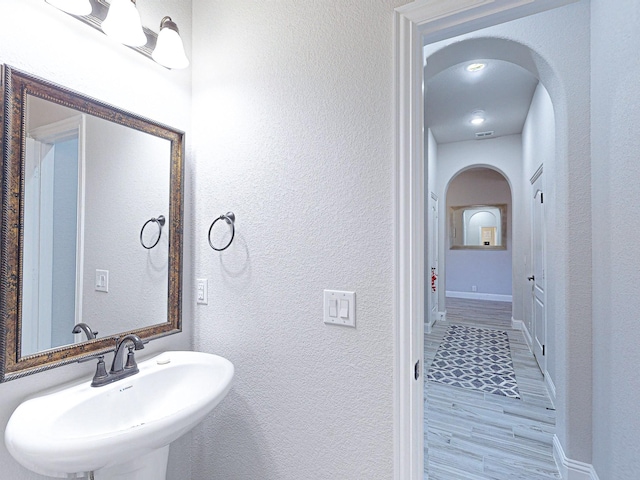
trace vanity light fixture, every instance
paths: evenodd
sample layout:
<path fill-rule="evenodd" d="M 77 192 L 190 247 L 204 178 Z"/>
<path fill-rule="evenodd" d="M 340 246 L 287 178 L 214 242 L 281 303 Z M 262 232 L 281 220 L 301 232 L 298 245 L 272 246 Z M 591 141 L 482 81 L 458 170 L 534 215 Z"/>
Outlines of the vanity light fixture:
<path fill-rule="evenodd" d="M 166 16 L 161 20 L 160 28 L 155 49 L 153 50 L 152 57 L 157 63 L 171 69 L 181 69 L 185 68 L 189 65 L 189 61 L 185 53 L 183 44 L 177 25 L 172 21 L 170 17 Z"/>
<path fill-rule="evenodd" d="M 91 14 L 92 10 L 92 6 L 89 0 L 45 0 L 50 4 L 63 11 L 72 15 L 81 16 L 85 16 Z"/>
<path fill-rule="evenodd" d="M 477 72 L 483 70 L 486 66 L 486 64 L 481 62 L 470 63 L 465 69 L 469 72 Z"/>
<path fill-rule="evenodd" d="M 135 0 L 111 0 L 107 16 L 101 26 L 105 34 L 114 39 L 127 46 L 139 47 L 147 44 L 147 38 L 143 30 L 139 13 L 136 7 Z"/>
<path fill-rule="evenodd" d="M 117 41 L 135 50 L 159 64 L 170 69 L 182 69 L 189 66 L 189 61 L 185 53 L 184 46 L 176 23 L 168 16 L 163 17 L 160 23 L 160 33 L 156 33 L 142 25 L 140 15 L 136 6 L 136 0 L 44 0 L 49 4 L 73 16 L 84 23 L 106 34 Z"/>

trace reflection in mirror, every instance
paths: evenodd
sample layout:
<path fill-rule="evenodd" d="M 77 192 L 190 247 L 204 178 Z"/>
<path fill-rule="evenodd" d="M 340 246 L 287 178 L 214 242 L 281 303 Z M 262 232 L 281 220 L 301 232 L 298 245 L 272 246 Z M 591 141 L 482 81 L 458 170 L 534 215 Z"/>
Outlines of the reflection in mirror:
<path fill-rule="evenodd" d="M 506 205 L 472 205 L 470 206 L 450 207 L 450 249 L 486 249 L 491 250 L 506 249 Z"/>
<path fill-rule="evenodd" d="M 180 331 L 181 283 L 183 133 L 75 93 L 6 66 L 4 76 L 5 111 L 4 154 L 3 216 L 10 221 L 3 223 L 2 265 L 13 280 L 0 295 L 5 349 L 1 373 L 4 380 L 112 349 L 117 336 L 133 332 L 146 339 Z M 140 244 L 141 227 L 150 218 L 164 216 L 166 224 L 162 236 L 150 229 L 155 248 L 147 249 Z M 83 321 L 99 332 L 97 339 L 88 341 L 82 333 L 73 333 L 74 327 Z"/>
<path fill-rule="evenodd" d="M 72 334 L 73 325 L 84 321 L 106 336 L 130 329 L 151 325 L 166 316 L 166 305 L 168 254 L 166 240 L 150 253 L 142 256 L 135 237 L 144 212 L 169 211 L 170 141 L 86 114 L 27 94 L 23 257 L 22 356 L 84 340 L 79 334 Z M 147 300 L 142 310 L 128 308 L 128 315 L 118 311 L 129 302 L 122 297 L 136 292 Z M 109 271 L 110 287 L 107 291 L 92 288 L 98 270 Z"/>
<path fill-rule="evenodd" d="M 73 327 L 78 322 L 81 294 L 81 282 L 78 276 L 81 263 L 82 239 L 77 233 L 82 230 L 82 217 L 77 206 L 82 203 L 83 189 L 82 181 L 83 163 L 80 139 L 83 132 L 83 117 L 70 109 L 59 107 L 68 111 L 67 118 L 38 126 L 37 118 L 45 119 L 48 108 L 42 108 L 46 102 L 27 96 L 27 121 L 25 147 L 23 243 L 22 356 L 30 355 L 46 349 L 73 343 Z"/>

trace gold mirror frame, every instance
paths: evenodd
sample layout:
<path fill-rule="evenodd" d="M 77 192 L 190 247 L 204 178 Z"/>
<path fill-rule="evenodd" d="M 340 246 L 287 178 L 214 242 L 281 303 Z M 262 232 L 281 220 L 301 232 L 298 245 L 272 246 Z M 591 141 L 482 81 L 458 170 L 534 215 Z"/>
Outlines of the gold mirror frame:
<path fill-rule="evenodd" d="M 507 225 L 508 227 L 507 217 L 508 209 L 506 204 L 485 204 L 481 205 L 476 205 L 454 206 L 449 207 L 449 249 L 454 250 L 478 250 L 482 251 L 507 250 Z M 483 208 L 483 207 L 499 209 L 501 217 L 500 219 L 501 233 L 501 245 L 490 246 L 486 245 L 467 245 L 455 244 L 452 231 L 453 232 L 456 227 L 454 218 L 457 212 L 463 211 L 467 209 L 474 209 Z"/>
<path fill-rule="evenodd" d="M 117 337 L 131 333 L 136 334 L 145 341 L 180 332 L 182 328 L 181 310 L 182 300 L 181 286 L 182 280 L 184 132 L 120 109 L 5 65 L 2 74 L 3 116 L 1 199 L 1 226 L 0 261 L 1 275 L 0 308 L 0 382 L 6 381 L 113 351 Z M 26 98 L 27 94 L 146 133 L 168 140 L 171 144 L 169 218 L 168 230 L 169 242 L 167 322 L 118 333 L 110 336 L 57 348 L 22 357 L 21 352 L 22 312 L 22 254 L 23 238 Z"/>

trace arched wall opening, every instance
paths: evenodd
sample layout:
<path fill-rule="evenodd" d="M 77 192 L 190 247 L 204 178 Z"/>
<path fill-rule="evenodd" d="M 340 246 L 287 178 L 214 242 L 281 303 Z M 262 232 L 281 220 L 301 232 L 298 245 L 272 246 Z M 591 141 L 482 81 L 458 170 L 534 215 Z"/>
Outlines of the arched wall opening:
<path fill-rule="evenodd" d="M 453 43 L 445 41 L 425 46 L 426 64 L 424 69 L 425 81 L 454 66 L 479 59 L 508 62 L 526 70 L 538 80 L 525 123 L 521 133 L 480 140 L 473 140 L 433 145 L 435 140 L 426 124 L 425 150 L 427 154 L 427 175 L 429 187 L 440 198 L 446 199 L 449 182 L 459 173 L 467 169 L 481 166 L 499 171 L 508 181 L 512 194 L 511 213 L 512 219 L 510 244 L 512 275 L 511 293 L 513 320 L 517 323 L 521 322 L 531 333 L 531 289 L 526 279 L 531 273 L 530 180 L 543 162 L 547 173 L 548 195 L 555 195 L 556 167 L 564 163 L 556 160 L 562 144 L 566 139 L 556 127 L 558 115 L 564 110 L 562 90 L 557 87 L 558 80 L 544 59 L 529 47 L 520 42 L 503 38 L 487 37 L 468 39 L 463 37 Z M 439 247 L 438 252 L 441 286 L 447 285 L 446 263 L 449 247 L 447 232 L 448 213 L 446 201 L 439 204 Z M 439 290 L 438 302 L 442 317 L 446 316 L 446 287 Z M 553 396 L 555 388 L 555 363 L 551 360 L 548 375 Z M 546 77 L 559 91 L 555 102 L 546 86 Z M 554 349 L 555 345 L 552 339 L 549 350 Z M 425 100 L 425 110 L 429 106 Z"/>
<path fill-rule="evenodd" d="M 512 288 L 514 320 L 527 324 L 530 287 L 526 281 L 530 267 L 530 197 L 531 181 L 538 167 L 544 163 L 547 238 L 552 239 L 546 253 L 548 290 L 547 307 L 549 350 L 546 377 L 552 393 L 556 393 L 557 421 L 557 436 L 570 456 L 589 462 L 591 457 L 591 372 L 579 366 L 591 360 L 591 311 L 589 302 L 580 300 L 591 284 L 591 274 L 588 264 L 580 260 L 590 258 L 589 145 L 581 141 L 588 133 L 588 51 L 575 39 L 561 29 L 561 19 L 555 19 L 557 25 L 545 25 L 545 32 L 538 31 L 543 25 L 531 17 L 524 28 L 515 29 L 510 25 L 495 26 L 485 32 L 473 32 L 454 39 L 428 44 L 425 48 L 426 65 L 424 69 L 425 80 L 453 65 L 479 58 L 509 61 L 531 72 L 539 81 L 532 104 L 533 114 L 523 130 L 522 138 L 500 137 L 488 141 L 496 143 L 519 143 L 520 160 L 502 168 L 512 187 L 513 197 L 513 218 L 527 221 L 513 221 L 513 281 Z M 435 144 L 432 134 L 425 124 L 426 187 L 441 199 L 446 198 L 443 178 L 451 177 L 450 167 L 443 162 L 433 165 L 432 154 L 440 159 L 449 147 Z M 445 202 L 441 200 L 439 208 L 439 258 L 444 260 L 448 241 L 445 237 L 447 216 Z M 440 311 L 445 304 L 445 289 L 440 287 L 438 300 Z M 545 132 L 535 134 L 533 126 L 545 124 L 541 119 L 546 119 Z M 496 166 L 495 161 L 477 159 L 474 163 Z M 571 46 L 575 53 L 571 55 L 557 45 Z"/>
<path fill-rule="evenodd" d="M 443 275 L 447 297 L 504 301 L 509 303 L 512 299 L 512 259 L 513 249 L 512 192 L 510 183 L 506 176 L 495 168 L 475 165 L 456 172 L 445 188 L 446 194 L 447 230 L 445 234 L 445 254 Z M 481 243 L 481 227 L 495 227 L 497 235 L 501 234 L 502 219 L 498 218 L 486 208 L 480 211 L 474 210 L 473 215 L 466 219 L 462 218 L 462 225 L 456 227 L 452 220 L 453 209 L 466 208 L 479 205 L 488 207 L 506 205 L 505 232 L 505 241 L 501 249 L 489 248 L 477 248 Z M 473 220 L 483 214 L 483 219 L 477 226 Z"/>

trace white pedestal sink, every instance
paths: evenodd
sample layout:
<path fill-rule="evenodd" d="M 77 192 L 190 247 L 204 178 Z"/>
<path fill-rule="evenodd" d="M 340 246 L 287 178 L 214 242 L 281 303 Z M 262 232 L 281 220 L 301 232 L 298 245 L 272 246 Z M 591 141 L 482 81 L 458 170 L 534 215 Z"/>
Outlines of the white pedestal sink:
<path fill-rule="evenodd" d="M 89 380 L 32 397 L 21 404 L 12 415 L 5 430 L 5 443 L 10 453 L 20 464 L 39 474 L 61 478 L 86 478 L 87 472 L 94 472 L 95 480 L 160 480 L 165 478 L 169 444 L 194 427 L 224 398 L 230 388 L 234 373 L 233 363 L 216 355 L 197 352 L 174 351 L 164 353 L 139 364 L 140 373 L 102 387 L 91 387 Z"/>

